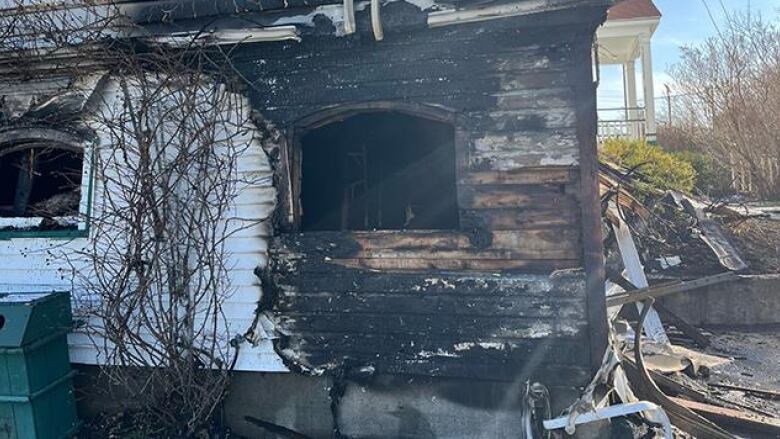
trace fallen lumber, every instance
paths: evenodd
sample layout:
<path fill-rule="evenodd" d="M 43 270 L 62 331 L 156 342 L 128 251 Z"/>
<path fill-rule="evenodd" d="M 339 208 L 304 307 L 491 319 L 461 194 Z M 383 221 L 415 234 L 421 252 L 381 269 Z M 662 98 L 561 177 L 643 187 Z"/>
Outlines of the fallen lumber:
<path fill-rule="evenodd" d="M 675 396 L 683 396 L 689 400 L 700 402 L 727 408 L 752 410 L 754 412 L 771 418 L 772 414 L 756 408 L 708 394 L 692 388 L 678 382 L 658 372 L 648 369 L 648 373 L 657 386 L 668 395 Z M 631 382 L 637 382 L 639 373 L 635 362 L 629 357 L 622 355 L 621 360 L 624 369 Z"/>
<path fill-rule="evenodd" d="M 741 392 L 747 393 L 767 399 L 775 400 L 780 399 L 780 392 L 773 391 L 761 389 L 721 383 L 708 383 L 709 386 L 730 390 L 743 391 Z"/>
<path fill-rule="evenodd" d="M 712 421 L 733 426 L 738 428 L 760 432 L 776 436 L 780 436 L 780 419 L 771 418 L 731 409 L 694 401 L 690 401 L 680 398 L 670 397 L 676 403 L 697 413 Z"/>
<path fill-rule="evenodd" d="M 699 347 L 708 347 L 711 341 L 697 328 L 678 316 L 660 303 L 656 302 L 654 306 L 660 317 L 672 324 L 682 332 L 686 336 L 695 342 Z M 638 288 L 619 273 L 613 272 L 607 269 L 607 276 L 610 281 L 618 285 L 628 292 L 636 291 Z"/>
<path fill-rule="evenodd" d="M 654 299 L 650 298 L 645 302 L 635 330 L 634 353 L 637 369 L 637 379 L 630 383 L 640 398 L 648 400 L 661 406 L 669 416 L 673 424 L 695 437 L 718 439 L 733 439 L 735 436 L 666 395 L 661 391 L 653 380 L 645 367 L 641 347 L 641 340 L 642 326 Z"/>
<path fill-rule="evenodd" d="M 676 396 L 684 396 L 695 401 L 704 402 L 709 402 L 707 396 L 676 381 L 658 372 L 648 369 L 648 373 L 658 387 L 666 392 Z M 637 374 L 639 373 L 635 362 L 627 356 L 622 356 L 622 363 L 627 374 L 633 381 L 639 378 Z"/>
<path fill-rule="evenodd" d="M 703 287 L 734 280 L 740 277 L 732 272 L 726 272 L 693 280 L 642 288 L 632 291 L 620 293 L 608 296 L 606 300 L 607 307 L 620 306 L 626 304 L 664 296 L 684 292 Z"/>

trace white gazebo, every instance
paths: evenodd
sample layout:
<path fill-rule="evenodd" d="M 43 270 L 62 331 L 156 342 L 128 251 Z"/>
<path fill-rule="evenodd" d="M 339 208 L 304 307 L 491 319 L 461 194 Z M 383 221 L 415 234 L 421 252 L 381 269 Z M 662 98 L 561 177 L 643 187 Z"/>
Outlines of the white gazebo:
<path fill-rule="evenodd" d="M 599 65 L 623 65 L 623 90 L 624 106 L 614 108 L 599 108 L 599 141 L 609 137 L 644 138 L 650 141 L 656 141 L 656 117 L 654 100 L 653 71 L 651 48 L 651 39 L 660 21 L 661 13 L 651 0 L 624 0 L 609 9 L 607 21 L 597 30 L 598 59 Z M 641 61 L 643 106 L 638 105 L 635 65 L 638 57 Z"/>

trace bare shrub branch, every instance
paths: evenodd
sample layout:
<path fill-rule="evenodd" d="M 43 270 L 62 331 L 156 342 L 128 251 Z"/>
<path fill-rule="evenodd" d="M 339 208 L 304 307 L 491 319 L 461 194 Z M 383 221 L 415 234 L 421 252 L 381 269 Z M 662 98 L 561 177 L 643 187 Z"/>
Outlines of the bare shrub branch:
<path fill-rule="evenodd" d="M 682 95 L 676 100 L 675 119 L 681 123 L 675 128 L 700 150 L 711 155 L 731 169 L 738 189 L 766 198 L 780 197 L 780 116 L 775 110 L 780 104 L 780 29 L 763 21 L 760 16 L 747 10 L 728 16 L 718 35 L 707 39 L 702 44 L 683 47 L 682 61 L 671 69 L 676 91 Z"/>
<path fill-rule="evenodd" d="M 129 25 L 114 6 L 74 0 L 57 7 L 21 1 L 0 16 L 0 48 L 8 70 L 23 78 L 48 77 L 53 71 L 79 73 L 87 66 L 99 67 L 104 74 L 91 113 L 80 122 L 94 131 L 97 140 L 90 161 L 95 184 L 94 206 L 89 216 L 90 237 L 86 246 L 64 254 L 71 265 L 78 291 L 85 291 L 86 331 L 95 343 L 104 374 L 123 399 L 134 402 L 136 415 L 146 437 L 189 437 L 207 426 L 225 395 L 230 371 L 237 359 L 240 334 L 231 334 L 222 306 L 233 291 L 228 274 L 226 240 L 265 219 L 237 217 L 236 201 L 240 188 L 256 183 L 239 170 L 238 161 L 259 140 L 247 106 L 232 87 L 238 80 L 228 60 L 229 53 L 201 45 L 197 33 L 188 44 L 174 48 L 126 37 Z"/>

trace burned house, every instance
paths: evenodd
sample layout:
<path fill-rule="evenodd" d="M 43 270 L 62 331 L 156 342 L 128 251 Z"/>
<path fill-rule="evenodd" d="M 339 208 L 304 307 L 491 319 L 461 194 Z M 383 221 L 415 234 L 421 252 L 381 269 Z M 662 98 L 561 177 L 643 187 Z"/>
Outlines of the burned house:
<path fill-rule="evenodd" d="M 529 380 L 549 387 L 555 414 L 575 401 L 601 362 L 607 338 L 595 136 L 596 127 L 593 35 L 606 16 L 608 0 L 520 0 L 513 2 L 358 1 L 262 2 L 139 2 L 123 4 L 123 11 L 144 27 L 143 41 L 175 45 L 181 35 L 201 35 L 217 48 L 228 47 L 234 69 L 249 85 L 242 93 L 267 141 L 250 145 L 240 167 L 269 176 L 239 196 L 240 208 L 265 221 L 225 241 L 233 259 L 232 284 L 236 291 L 225 311 L 235 333 L 244 333 L 262 317 L 266 331 L 241 350 L 225 413 L 233 429 L 250 437 L 262 431 L 246 417 L 318 437 L 506 437 L 518 434 L 520 395 Z M 19 137 L 8 131 L 0 133 L 3 183 L 0 204 L 6 227 L 0 234 L 0 285 L 4 290 L 67 288 L 79 296 L 59 262 L 45 256 L 48 246 L 77 246 L 91 239 L 88 224 L 68 223 L 47 231 L 48 219 L 82 211 L 88 219 L 92 193 L 89 166 L 81 166 L 101 139 L 49 139 L 62 153 L 50 172 L 50 153 L 31 155 L 45 137 Z M 17 114 L 29 114 L 47 96 L 65 93 L 72 78 L 59 87 L 29 87 L 22 78 L 4 84 L 5 102 L 27 102 Z M 82 335 L 72 334 L 71 358 L 75 363 L 100 364 L 100 356 Z M 73 194 L 81 200 L 47 217 L 34 211 L 39 202 Z M 80 176 L 76 181 L 58 175 L 65 168 L 75 168 Z M 107 94 L 104 81 L 93 81 L 92 94 Z M 32 156 L 41 159 L 41 172 L 33 173 Z"/>

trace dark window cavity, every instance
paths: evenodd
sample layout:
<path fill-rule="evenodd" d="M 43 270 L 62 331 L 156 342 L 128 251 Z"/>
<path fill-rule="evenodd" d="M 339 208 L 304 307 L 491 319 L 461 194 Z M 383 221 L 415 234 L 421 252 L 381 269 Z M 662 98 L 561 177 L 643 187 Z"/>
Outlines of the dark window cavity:
<path fill-rule="evenodd" d="M 17 144 L 11 144 L 0 147 L 0 217 L 36 217 L 49 218 L 76 215 L 79 210 L 83 160 L 83 152 L 72 147 L 51 142 L 28 142 Z"/>
<path fill-rule="evenodd" d="M 302 208 L 301 227 L 303 231 L 398 229 L 458 229 L 458 215 L 456 189 L 454 128 L 449 124 L 396 112 L 386 111 L 359 114 L 310 131 L 301 139 L 301 200 Z"/>

